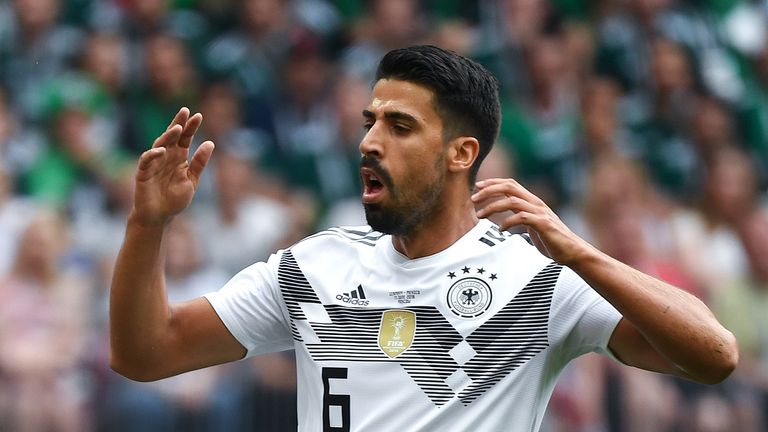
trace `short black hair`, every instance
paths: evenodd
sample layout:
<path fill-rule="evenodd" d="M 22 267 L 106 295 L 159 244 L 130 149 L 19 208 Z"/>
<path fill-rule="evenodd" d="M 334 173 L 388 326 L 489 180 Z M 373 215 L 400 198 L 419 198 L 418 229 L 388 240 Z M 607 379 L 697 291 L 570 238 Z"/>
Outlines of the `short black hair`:
<path fill-rule="evenodd" d="M 478 157 L 471 168 L 469 177 L 470 185 L 474 183 L 480 165 L 491 149 L 498 134 L 500 122 L 500 108 L 497 79 L 479 63 L 451 51 L 430 45 L 419 45 L 390 51 L 381 59 L 376 74 L 376 81 L 383 79 L 395 79 L 423 85 L 434 92 L 436 111 L 444 123 L 444 139 L 448 140 L 460 136 L 471 136 L 476 138 L 480 145 Z"/>

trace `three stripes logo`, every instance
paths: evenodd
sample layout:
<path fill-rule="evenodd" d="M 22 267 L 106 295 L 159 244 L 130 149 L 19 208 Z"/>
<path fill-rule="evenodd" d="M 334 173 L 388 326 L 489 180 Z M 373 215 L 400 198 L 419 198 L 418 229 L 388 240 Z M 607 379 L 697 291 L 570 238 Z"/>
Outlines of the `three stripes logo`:
<path fill-rule="evenodd" d="M 367 306 L 371 302 L 367 299 L 364 291 L 362 285 L 358 285 L 357 288 L 349 292 L 338 294 L 336 295 L 336 299 L 348 304 L 358 306 Z"/>

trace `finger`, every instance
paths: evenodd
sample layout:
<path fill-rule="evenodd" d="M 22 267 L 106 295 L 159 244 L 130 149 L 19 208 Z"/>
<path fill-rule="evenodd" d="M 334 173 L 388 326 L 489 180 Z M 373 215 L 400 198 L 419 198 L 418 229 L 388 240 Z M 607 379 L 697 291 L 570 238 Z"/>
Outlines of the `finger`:
<path fill-rule="evenodd" d="M 534 214 L 527 212 L 522 211 L 514 214 L 506 218 L 498 225 L 501 230 L 508 230 L 513 227 L 522 226 L 530 227 L 535 230 L 535 227 L 541 218 Z"/>
<path fill-rule="evenodd" d="M 488 204 L 479 210 L 476 215 L 480 218 L 484 218 L 497 213 L 501 213 L 507 211 L 511 211 L 516 212 L 525 211 L 533 213 L 537 211 L 537 208 L 532 204 L 520 198 L 511 196 L 498 199 Z"/>
<path fill-rule="evenodd" d="M 180 136 L 183 129 L 181 125 L 173 125 L 159 136 L 153 143 L 152 148 L 165 147 L 172 145 L 179 140 L 179 136 Z"/>
<path fill-rule="evenodd" d="M 494 179 L 482 182 L 482 185 L 478 185 L 478 191 L 470 197 L 473 202 L 481 202 L 495 196 L 515 196 L 537 205 L 545 205 L 543 201 L 537 196 L 526 189 L 513 179 Z"/>
<path fill-rule="evenodd" d="M 202 114 L 196 113 L 188 119 L 184 126 L 178 145 L 183 148 L 189 148 L 192 141 L 194 135 L 197 131 L 203 119 Z"/>
<path fill-rule="evenodd" d="M 476 191 L 471 197 L 472 201 L 479 202 L 489 198 L 495 195 L 509 195 L 512 190 L 512 186 L 508 179 L 491 179 L 482 181 L 476 183 Z"/>
<path fill-rule="evenodd" d="M 183 126 L 186 123 L 190 113 L 189 109 L 186 107 L 182 107 L 177 113 L 166 129 L 169 129 L 175 125 L 178 124 Z"/>
<path fill-rule="evenodd" d="M 510 187 L 519 188 L 527 191 L 519 182 L 512 178 L 492 178 L 488 179 L 479 181 L 475 183 L 477 190 L 482 190 L 494 186 L 502 185 L 506 185 Z"/>
<path fill-rule="evenodd" d="M 533 229 L 527 226 L 527 232 L 531 240 L 536 248 L 544 255 L 551 258 L 551 256 L 545 245 L 541 239 L 538 233 Z"/>
<path fill-rule="evenodd" d="M 200 145 L 191 158 L 189 169 L 189 175 L 195 185 L 197 185 L 205 167 L 208 163 L 215 147 L 214 143 L 211 141 L 205 141 Z"/>
<path fill-rule="evenodd" d="M 545 202 L 535 194 L 530 191 L 521 184 L 514 179 L 510 179 L 513 188 L 516 194 L 518 194 L 522 197 L 528 201 L 541 206 L 546 206 Z"/>
<path fill-rule="evenodd" d="M 511 178 L 491 178 L 489 179 L 481 180 L 476 182 L 475 184 L 476 192 L 487 188 L 490 186 L 514 183 L 517 183 Z"/>
<path fill-rule="evenodd" d="M 156 147 L 143 152 L 139 159 L 136 177 L 138 181 L 143 181 L 153 176 L 158 169 L 157 166 L 160 164 L 154 163 L 165 156 L 166 152 L 166 147 Z"/>
<path fill-rule="evenodd" d="M 501 183 L 512 179 L 506 178 L 489 178 L 491 179 L 486 179 L 477 181 L 475 184 L 478 188 L 483 188 L 490 185 L 495 184 Z"/>

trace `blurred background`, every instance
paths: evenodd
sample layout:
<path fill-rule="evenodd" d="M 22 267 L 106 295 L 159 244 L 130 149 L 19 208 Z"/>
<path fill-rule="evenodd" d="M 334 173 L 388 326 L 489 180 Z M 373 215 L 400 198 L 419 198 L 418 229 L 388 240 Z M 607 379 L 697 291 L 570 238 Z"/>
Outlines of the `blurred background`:
<path fill-rule="evenodd" d="M 0 0 L 0 431 L 295 431 L 295 368 L 292 353 L 279 353 L 147 384 L 126 381 L 108 369 L 107 302 L 110 276 L 132 199 L 132 177 L 137 156 L 149 147 L 181 105 L 203 113 L 205 120 L 196 140 L 214 139 L 218 146 L 192 207 L 174 222 L 168 238 L 167 279 L 171 300 L 191 298 L 221 286 L 235 272 L 310 233 L 332 225 L 364 223 L 359 201 L 358 144 L 363 132 L 361 110 L 367 104 L 376 62 L 388 49 L 430 42 L 472 57 L 492 70 L 501 82 L 503 121 L 499 142 L 481 170 L 481 177 L 513 176 L 546 200 L 575 231 L 621 261 L 682 287 L 704 300 L 740 341 L 741 363 L 731 378 L 718 386 L 704 386 L 619 366 L 599 356 L 581 357 L 565 371 L 551 401 L 542 432 L 686 432 L 767 431 L 768 399 L 768 59 L 768 0 Z"/>

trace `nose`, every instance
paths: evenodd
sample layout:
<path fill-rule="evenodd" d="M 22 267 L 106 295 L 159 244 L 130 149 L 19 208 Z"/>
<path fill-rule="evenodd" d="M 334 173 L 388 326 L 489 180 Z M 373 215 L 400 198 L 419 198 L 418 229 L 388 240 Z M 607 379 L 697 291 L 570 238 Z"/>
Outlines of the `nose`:
<path fill-rule="evenodd" d="M 379 129 L 375 123 L 367 132 L 359 144 L 359 150 L 362 156 L 374 156 L 381 159 L 383 148 Z"/>

